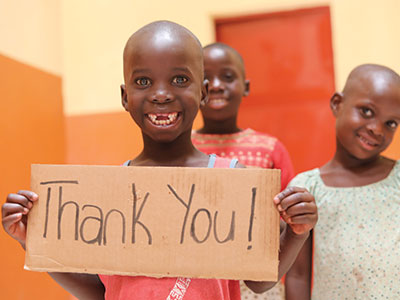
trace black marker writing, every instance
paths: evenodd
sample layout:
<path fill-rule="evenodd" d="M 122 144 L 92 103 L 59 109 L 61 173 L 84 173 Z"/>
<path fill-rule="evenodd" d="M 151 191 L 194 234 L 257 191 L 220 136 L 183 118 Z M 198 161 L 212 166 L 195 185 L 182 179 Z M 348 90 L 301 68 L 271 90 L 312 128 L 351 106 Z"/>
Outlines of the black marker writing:
<path fill-rule="evenodd" d="M 62 184 L 59 187 L 57 225 L 57 238 L 61 240 L 61 228 L 64 211 L 67 206 L 72 206 L 75 210 L 75 232 L 74 239 L 78 240 L 79 237 L 84 242 L 88 244 L 97 244 L 101 246 L 102 242 L 105 246 L 107 242 L 107 231 L 108 219 L 113 215 L 118 215 L 121 217 L 122 237 L 122 243 L 125 243 L 126 229 L 126 219 L 123 213 L 116 209 L 112 209 L 104 216 L 103 210 L 99 206 L 87 204 L 82 207 L 82 211 L 91 208 L 97 210 L 99 216 L 93 216 L 93 215 L 85 217 L 79 225 L 80 208 L 78 203 L 73 201 L 68 201 L 63 204 L 63 184 L 79 184 L 78 181 L 72 180 L 58 180 L 54 181 L 41 182 L 42 185 L 57 184 Z M 48 186 L 47 193 L 46 208 L 44 224 L 43 237 L 47 239 L 48 233 L 49 210 L 52 194 L 52 188 Z M 87 238 L 84 233 L 88 221 L 93 221 L 98 223 L 98 228 L 96 236 L 92 239 Z M 139 224 L 144 225 L 138 220 L 144 205 L 143 202 L 135 220 Z"/>
<path fill-rule="evenodd" d="M 255 201 L 256 193 L 257 189 L 256 188 L 252 188 L 252 197 L 251 208 L 249 224 L 248 237 L 248 241 L 251 242 L 252 240 L 252 232 L 254 217 Z M 252 245 L 249 245 L 247 248 L 249 251 L 252 247 Z"/>
<path fill-rule="evenodd" d="M 58 239 L 61 239 L 61 225 L 62 217 L 64 210 L 67 205 L 71 205 L 75 206 L 75 240 L 78 240 L 78 232 L 79 212 L 79 207 L 77 203 L 72 201 L 68 201 L 63 204 L 62 203 L 62 186 L 60 186 L 59 189 L 59 198 L 58 217 L 58 231 L 57 229 L 58 234 L 57 235 Z"/>
<path fill-rule="evenodd" d="M 47 236 L 48 223 L 49 215 L 49 208 L 51 196 L 51 187 L 49 187 L 47 191 L 46 210 L 45 216 L 45 220 L 43 236 L 45 239 Z M 75 184 L 79 184 L 78 181 L 74 180 L 58 180 L 54 181 L 41 182 L 40 185 L 57 184 L 62 183 Z M 59 196 L 60 202 L 61 200 L 62 195 L 60 194 Z M 62 192 L 61 185 L 60 187 L 60 192 L 61 194 Z M 60 224 L 59 224 L 58 228 L 60 227 Z M 59 218 L 59 223 L 60 223 L 60 220 Z"/>
<path fill-rule="evenodd" d="M 135 243 L 136 239 L 136 224 L 138 224 L 142 226 L 142 227 L 145 231 L 148 237 L 148 244 L 151 245 L 152 243 L 152 237 L 150 232 L 148 228 L 140 221 L 139 220 L 141 213 L 149 195 L 149 193 L 147 192 L 140 206 L 138 213 L 136 213 L 137 200 L 138 202 L 135 186 L 135 184 L 132 184 L 132 190 L 134 202 L 133 205 L 133 211 L 132 232 L 132 243 Z"/>
<path fill-rule="evenodd" d="M 211 215 L 209 211 L 207 209 L 201 208 L 203 209 L 198 209 L 194 215 L 193 216 L 191 225 L 190 234 L 194 240 L 198 243 L 202 243 L 206 241 L 210 235 L 212 223 L 211 219 Z M 198 238 L 196 234 L 196 225 L 195 227 L 197 216 L 202 212 L 203 212 L 207 215 L 208 219 L 208 227 L 207 232 L 205 236 L 202 240 L 198 239 Z"/>
<path fill-rule="evenodd" d="M 49 216 L 49 207 L 51 195 L 51 189 L 52 188 L 48 187 L 47 192 L 46 209 L 45 216 L 45 220 L 43 236 L 45 239 L 47 236 L 48 218 Z"/>
<path fill-rule="evenodd" d="M 186 224 L 190 209 L 195 189 L 195 184 L 192 184 L 190 192 L 189 199 L 187 204 L 179 197 L 173 187 L 168 184 L 167 186 L 177 199 L 185 206 L 186 210 L 182 227 L 181 234 L 180 244 L 182 244 L 184 240 L 184 236 Z"/>
<path fill-rule="evenodd" d="M 231 223 L 229 232 L 225 239 L 224 240 L 220 240 L 217 234 L 217 219 L 218 211 L 216 211 L 214 215 L 214 234 L 215 238 L 218 243 L 224 243 L 230 240 L 234 241 L 235 229 L 235 211 L 232 211 Z"/>
<path fill-rule="evenodd" d="M 190 235 L 196 243 L 203 243 L 208 240 L 211 233 L 212 227 L 215 239 L 219 243 L 225 243 L 231 240 L 232 241 L 234 240 L 235 232 L 235 211 L 232 211 L 231 223 L 229 231 L 225 239 L 221 240 L 218 236 L 217 231 L 217 217 L 219 212 L 215 211 L 213 220 L 211 212 L 205 208 L 200 208 L 194 212 L 191 220 L 190 231 Z M 184 241 L 184 238 L 186 226 L 190 213 L 195 190 L 195 184 L 192 184 L 190 192 L 189 199 L 187 203 L 179 196 L 172 186 L 168 184 L 168 188 L 179 201 L 183 204 L 186 209 L 183 221 L 181 232 L 181 237 L 180 241 L 181 245 Z M 207 217 L 208 223 L 205 233 L 204 237 L 199 238 L 196 230 L 197 224 L 197 218 L 201 213 Z"/>
<path fill-rule="evenodd" d="M 125 218 L 124 214 L 120 211 L 116 209 L 111 209 L 106 215 L 104 223 L 103 238 L 103 244 L 106 245 L 107 241 L 106 235 L 107 229 L 107 224 L 109 216 L 114 212 L 119 214 L 121 216 L 122 224 L 122 243 L 125 243 L 125 231 L 126 233 L 125 224 Z"/>
<path fill-rule="evenodd" d="M 93 208 L 98 210 L 99 211 L 100 217 L 89 216 L 84 218 L 80 226 L 80 233 L 81 239 L 85 242 L 89 244 L 93 244 L 97 242 L 100 246 L 101 245 L 102 237 L 103 219 L 103 214 L 102 210 L 98 207 L 94 205 L 85 205 L 82 207 L 82 211 L 86 208 Z M 84 236 L 83 231 L 84 233 L 84 227 L 85 223 L 90 220 L 93 220 L 99 222 L 98 231 L 97 235 L 94 239 L 90 240 L 87 240 Z"/>

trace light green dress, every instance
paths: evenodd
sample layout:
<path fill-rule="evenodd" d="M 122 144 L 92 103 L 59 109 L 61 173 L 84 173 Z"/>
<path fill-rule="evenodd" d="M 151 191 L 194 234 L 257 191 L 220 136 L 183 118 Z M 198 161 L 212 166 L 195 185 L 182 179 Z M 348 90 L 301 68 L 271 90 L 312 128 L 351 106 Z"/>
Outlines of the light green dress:
<path fill-rule="evenodd" d="M 351 187 L 339 188 L 326 186 L 321 179 L 319 169 L 315 169 L 297 175 L 289 185 L 305 187 L 314 195 L 318 208 L 319 219 L 314 231 L 313 280 L 312 300 L 355 299 L 400 299 L 400 161 L 397 162 L 387 178 L 375 183 L 360 187 Z"/>

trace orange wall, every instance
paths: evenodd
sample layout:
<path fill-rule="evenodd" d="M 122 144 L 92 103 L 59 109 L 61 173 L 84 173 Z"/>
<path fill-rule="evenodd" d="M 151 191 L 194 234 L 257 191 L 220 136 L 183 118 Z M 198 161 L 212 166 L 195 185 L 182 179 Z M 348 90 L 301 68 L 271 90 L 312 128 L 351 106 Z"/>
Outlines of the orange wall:
<path fill-rule="evenodd" d="M 139 153 L 142 147 L 142 139 L 141 134 L 138 128 L 133 122 L 129 114 L 124 111 L 112 113 L 70 116 L 65 118 L 67 149 L 67 157 L 66 162 L 70 164 L 86 164 L 117 165 L 121 164 L 125 161 L 134 157 Z"/>
<path fill-rule="evenodd" d="M 385 152 L 383 152 L 384 155 L 393 159 L 400 159 L 400 129 L 398 129 L 394 138 L 391 144 Z"/>
<path fill-rule="evenodd" d="M 26 65 L 0 54 L 0 93 L 1 97 L 0 106 L 1 115 L 0 122 L 0 133 L 1 149 L 0 164 L 1 168 L 0 193 L 1 204 L 3 203 L 8 193 L 16 192 L 20 189 L 30 189 L 30 163 L 64 163 L 65 159 L 64 125 L 63 118 L 61 88 L 61 78 Z M 0 260 L 1 271 L 0 276 L 0 298 L 9 300 L 24 299 L 34 300 L 43 298 L 44 294 L 49 295 L 50 299 L 69 299 L 67 293 L 57 286 L 47 274 L 27 271 L 23 270 L 24 258 L 24 253 L 19 244 L 10 238 L 4 230 L 0 230 L 0 243 L 1 247 Z"/>

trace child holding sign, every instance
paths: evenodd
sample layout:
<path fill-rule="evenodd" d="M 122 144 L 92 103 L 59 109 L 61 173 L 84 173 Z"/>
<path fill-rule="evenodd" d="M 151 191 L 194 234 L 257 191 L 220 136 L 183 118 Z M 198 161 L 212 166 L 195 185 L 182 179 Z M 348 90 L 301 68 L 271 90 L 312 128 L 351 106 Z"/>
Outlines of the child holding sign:
<path fill-rule="evenodd" d="M 132 35 L 125 46 L 124 55 L 124 77 L 125 85 L 121 85 L 122 97 L 122 105 L 142 131 L 144 146 L 142 152 L 128 164 L 135 166 L 159 166 L 208 167 L 213 156 L 206 155 L 196 149 L 191 142 L 191 134 L 193 121 L 201 104 L 207 101 L 207 81 L 203 80 L 203 61 L 201 45 L 195 36 L 185 28 L 172 22 L 160 21 L 145 26 Z M 86 274 L 60 273 L 49 274 L 64 288 L 80 299 L 182 299 L 183 295 L 187 299 L 240 299 L 239 283 L 233 280 L 172 278 L 159 278 L 119 276 L 101 276 Z M 312 195 L 304 189 L 293 187 L 283 191 L 275 197 L 274 201 L 283 218 L 289 225 L 282 231 L 280 241 L 281 245 L 279 271 L 279 279 L 289 268 L 317 220 L 317 209 Z M 26 218 L 38 196 L 31 191 L 22 191 L 9 195 L 2 211 L 2 222 L 6 231 L 24 247 L 26 230 Z M 262 292 L 273 286 L 276 282 L 247 282 L 248 287 L 257 292 Z M 216 165 L 226 163 L 225 159 L 217 159 Z"/>
<path fill-rule="evenodd" d="M 332 160 L 320 168 L 305 172 L 295 177 L 290 184 L 305 186 L 311 191 L 319 205 L 319 223 L 313 231 L 314 249 L 312 261 L 312 237 L 308 239 L 294 265 L 286 277 L 286 299 L 310 299 L 311 271 L 313 269 L 313 282 L 312 299 L 400 299 L 400 289 L 398 283 L 400 279 L 400 262 L 399 241 L 400 233 L 398 211 L 400 207 L 400 163 L 380 155 L 389 145 L 400 122 L 400 76 L 390 69 L 379 65 L 361 65 L 350 73 L 342 93 L 335 93 L 329 103 L 336 120 L 336 152 Z"/>
<path fill-rule="evenodd" d="M 237 118 L 242 98 L 249 94 L 250 82 L 246 78 L 244 62 L 240 54 L 234 48 L 222 43 L 213 43 L 203 48 L 204 56 L 205 77 L 209 82 L 209 100 L 207 104 L 201 107 L 201 111 L 204 123 L 204 127 L 192 133 L 193 144 L 201 151 L 207 154 L 215 153 L 219 156 L 229 158 L 237 158 L 242 163 L 250 167 L 272 168 L 281 169 L 281 188 L 285 188 L 294 175 L 293 167 L 288 153 L 285 147 L 276 137 L 249 129 L 242 129 L 238 127 Z"/>

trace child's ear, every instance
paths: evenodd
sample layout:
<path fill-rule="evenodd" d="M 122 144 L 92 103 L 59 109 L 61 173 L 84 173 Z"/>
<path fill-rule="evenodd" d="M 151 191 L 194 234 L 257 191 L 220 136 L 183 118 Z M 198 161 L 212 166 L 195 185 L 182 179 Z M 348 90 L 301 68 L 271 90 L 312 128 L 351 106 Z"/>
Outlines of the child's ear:
<path fill-rule="evenodd" d="M 125 84 L 121 84 L 120 88 L 121 90 L 121 101 L 122 105 L 126 111 L 128 108 L 128 104 L 126 91 Z"/>
<path fill-rule="evenodd" d="M 208 93 L 209 81 L 206 79 L 204 79 L 202 84 L 201 95 L 201 99 L 200 104 L 201 106 L 205 106 L 207 104 L 208 100 Z"/>
<path fill-rule="evenodd" d="M 330 100 L 330 107 L 332 111 L 334 116 L 337 117 L 337 115 L 340 109 L 343 102 L 343 94 L 339 92 L 335 92 L 337 93 L 334 93 Z"/>
<path fill-rule="evenodd" d="M 245 80 L 245 88 L 243 96 L 248 96 L 248 95 L 250 91 L 250 80 Z"/>

